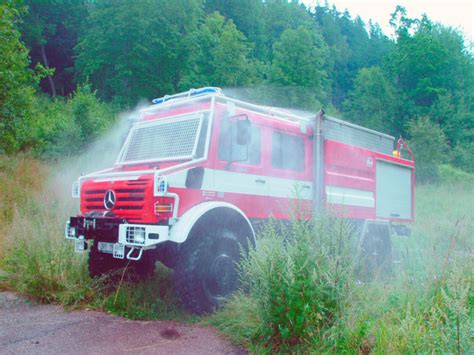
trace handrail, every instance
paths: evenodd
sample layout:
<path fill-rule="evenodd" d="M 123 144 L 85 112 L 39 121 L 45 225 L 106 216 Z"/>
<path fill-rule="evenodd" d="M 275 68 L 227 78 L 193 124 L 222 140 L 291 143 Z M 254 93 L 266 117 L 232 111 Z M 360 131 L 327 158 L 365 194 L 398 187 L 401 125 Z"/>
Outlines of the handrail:
<path fill-rule="evenodd" d="M 414 155 L 412 151 L 408 146 L 405 140 L 401 137 L 400 137 L 397 142 L 397 156 L 400 157 L 401 157 L 401 148 L 403 148 L 410 154 L 411 160 L 412 161 L 414 161 Z"/>

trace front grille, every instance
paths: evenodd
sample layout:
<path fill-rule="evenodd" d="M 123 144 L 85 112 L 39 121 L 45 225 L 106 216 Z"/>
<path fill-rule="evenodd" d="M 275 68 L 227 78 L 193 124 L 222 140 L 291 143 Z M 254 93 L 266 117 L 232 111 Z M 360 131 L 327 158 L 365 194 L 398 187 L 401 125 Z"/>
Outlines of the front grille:
<path fill-rule="evenodd" d="M 146 193 L 147 189 L 151 188 L 152 179 L 141 179 L 137 180 L 133 180 L 116 182 L 113 184 L 109 182 L 97 183 L 90 186 L 84 185 L 83 208 L 89 211 L 105 211 L 104 200 L 106 191 L 113 190 L 116 196 L 116 203 L 112 210 L 114 214 L 125 217 L 131 221 L 140 221 L 143 217 L 143 212 L 145 209 Z"/>

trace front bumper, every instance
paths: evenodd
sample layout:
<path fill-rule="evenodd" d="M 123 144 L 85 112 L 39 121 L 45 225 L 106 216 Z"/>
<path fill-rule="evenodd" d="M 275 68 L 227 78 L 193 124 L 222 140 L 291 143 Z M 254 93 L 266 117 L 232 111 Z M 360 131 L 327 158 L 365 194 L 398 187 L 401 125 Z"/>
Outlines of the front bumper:
<path fill-rule="evenodd" d="M 115 217 L 97 216 L 90 217 L 84 216 L 70 217 L 65 227 L 65 235 L 66 239 L 75 240 L 76 251 L 82 251 L 86 249 L 87 245 L 87 240 L 96 240 L 99 244 L 104 246 L 103 252 L 110 252 L 116 258 L 122 259 L 127 257 L 127 259 L 138 260 L 141 256 L 144 249 L 150 249 L 159 244 L 170 240 L 169 226 L 165 225 L 130 224 L 124 219 Z"/>

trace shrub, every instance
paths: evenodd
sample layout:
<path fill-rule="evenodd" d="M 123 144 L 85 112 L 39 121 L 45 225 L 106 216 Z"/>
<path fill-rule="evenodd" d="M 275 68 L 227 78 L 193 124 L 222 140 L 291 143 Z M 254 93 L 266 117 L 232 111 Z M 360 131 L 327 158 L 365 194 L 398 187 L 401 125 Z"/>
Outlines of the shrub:
<path fill-rule="evenodd" d="M 345 221 L 329 216 L 325 216 L 313 221 L 294 220 L 287 226 L 274 223 L 269 224 L 260 237 L 257 249 L 251 250 L 242 263 L 241 271 L 244 288 L 248 290 L 249 296 L 261 321 L 261 325 L 253 333 L 251 337 L 265 339 L 273 350 L 281 351 L 293 347 L 313 347 L 324 339 L 333 329 L 339 329 L 339 321 L 346 308 L 352 263 L 349 257 L 350 237 L 350 229 Z"/>
<path fill-rule="evenodd" d="M 67 99 L 59 98 L 51 99 L 39 96 L 35 99 L 35 103 L 32 115 L 34 116 L 31 131 L 31 144 L 37 156 L 45 158 L 58 158 L 65 155 L 78 155 L 90 143 L 106 131 L 114 122 L 118 110 L 114 105 L 101 102 L 91 90 L 89 84 L 78 87 L 71 97 Z"/>
<path fill-rule="evenodd" d="M 447 164 L 439 165 L 439 179 L 441 183 L 454 184 L 460 184 L 464 183 L 469 184 L 474 184 L 474 174 L 465 171 Z"/>
<path fill-rule="evenodd" d="M 422 183 L 436 182 L 439 178 L 439 165 L 448 160 L 448 147 L 445 136 L 441 128 L 436 124 L 431 122 L 429 117 L 421 117 L 410 122 L 407 130 L 410 137 L 409 144 L 415 155 L 416 169 L 416 181 Z"/>
<path fill-rule="evenodd" d="M 452 154 L 452 164 L 459 168 L 471 173 L 474 173 L 474 141 L 469 141 L 471 142 L 460 143 L 453 149 Z"/>

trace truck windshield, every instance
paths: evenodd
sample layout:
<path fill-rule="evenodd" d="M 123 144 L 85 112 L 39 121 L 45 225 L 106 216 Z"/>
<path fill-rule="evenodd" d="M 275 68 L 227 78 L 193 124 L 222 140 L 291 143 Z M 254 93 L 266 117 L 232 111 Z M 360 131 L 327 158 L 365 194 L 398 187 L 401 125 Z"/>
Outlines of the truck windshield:
<path fill-rule="evenodd" d="M 126 140 L 123 148 L 117 160 L 117 164 L 132 164 L 148 162 L 180 160 L 189 160 L 203 157 L 205 151 L 208 121 L 208 112 L 200 112 L 191 114 L 169 118 L 158 119 L 154 121 L 139 123 L 133 126 Z"/>

